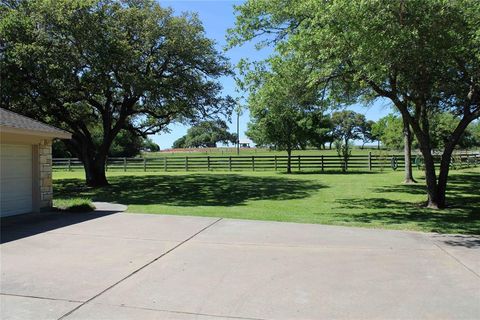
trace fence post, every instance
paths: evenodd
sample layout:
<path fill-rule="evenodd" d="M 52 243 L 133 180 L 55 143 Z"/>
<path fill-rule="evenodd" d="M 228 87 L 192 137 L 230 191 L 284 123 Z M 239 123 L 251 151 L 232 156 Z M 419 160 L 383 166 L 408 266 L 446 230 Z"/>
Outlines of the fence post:
<path fill-rule="evenodd" d="M 368 168 L 370 172 L 372 169 L 372 156 L 371 152 L 369 152 L 368 157 Z"/>
<path fill-rule="evenodd" d="M 298 164 L 298 170 L 301 171 L 301 156 L 299 155 L 297 156 Z"/>
<path fill-rule="evenodd" d="M 185 171 L 186 171 L 190 170 L 188 168 L 188 156 L 186 156 L 185 159 Z"/>
<path fill-rule="evenodd" d="M 207 156 L 207 171 L 210 171 L 210 156 Z"/>
<path fill-rule="evenodd" d="M 71 158 L 68 158 L 68 171 L 71 171 Z"/>
<path fill-rule="evenodd" d="M 123 159 L 123 166 L 124 172 L 126 172 L 127 160 L 125 156 Z"/>
<path fill-rule="evenodd" d="M 252 156 L 252 171 L 255 171 L 255 158 L 256 157 Z"/>
<path fill-rule="evenodd" d="M 147 161 L 145 157 L 143 159 L 143 169 L 145 173 L 146 171 L 146 161 Z"/>
<path fill-rule="evenodd" d="M 321 155 L 321 171 L 324 172 L 324 155 Z"/>
<path fill-rule="evenodd" d="M 277 155 L 275 155 L 274 158 L 274 166 L 276 172 L 277 170 Z"/>
<path fill-rule="evenodd" d="M 108 171 L 108 157 L 106 157 L 105 164 L 105 170 Z"/>
<path fill-rule="evenodd" d="M 229 156 L 229 171 L 232 171 L 232 156 Z"/>
<path fill-rule="evenodd" d="M 164 157 L 164 171 L 167 171 L 167 157 Z"/>

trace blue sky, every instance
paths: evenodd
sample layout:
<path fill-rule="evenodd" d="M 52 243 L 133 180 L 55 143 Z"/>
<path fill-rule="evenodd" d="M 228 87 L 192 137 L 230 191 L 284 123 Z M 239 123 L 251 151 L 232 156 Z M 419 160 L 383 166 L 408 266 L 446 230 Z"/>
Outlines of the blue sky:
<path fill-rule="evenodd" d="M 158 2 L 163 6 L 172 7 L 177 14 L 185 11 L 198 13 L 199 17 L 202 21 L 204 25 L 207 37 L 215 40 L 219 50 L 223 50 L 226 43 L 225 38 L 227 29 L 234 26 L 235 19 L 233 7 L 236 3 L 241 5 L 242 1 L 219 0 L 212 0 L 208 1 L 202 0 L 167 0 Z M 262 59 L 266 57 L 272 52 L 270 49 L 256 50 L 253 44 L 249 43 L 241 47 L 232 49 L 225 52 L 225 54 L 230 60 L 232 65 L 236 65 L 240 59 L 246 57 L 251 60 Z M 177 124 L 169 125 L 170 133 L 164 133 L 150 137 L 164 150 L 171 147 L 174 141 L 185 134 L 188 128 L 182 125 Z M 388 103 L 380 101 L 369 107 L 357 106 L 350 107 L 352 110 L 362 113 L 369 119 L 376 120 L 390 112 L 391 110 Z M 221 82 L 223 86 L 223 93 L 236 97 L 242 96 L 242 92 L 237 92 L 233 78 L 222 78 Z M 246 138 L 244 131 L 246 130 L 249 119 L 249 115 L 246 109 L 240 119 L 240 139 Z M 229 124 L 232 133 L 236 131 L 236 119 L 232 119 L 234 122 Z"/>

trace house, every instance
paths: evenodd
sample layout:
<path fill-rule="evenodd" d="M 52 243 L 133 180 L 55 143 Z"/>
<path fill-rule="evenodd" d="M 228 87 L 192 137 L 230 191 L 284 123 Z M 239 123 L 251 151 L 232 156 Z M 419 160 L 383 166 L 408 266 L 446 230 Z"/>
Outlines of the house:
<path fill-rule="evenodd" d="M 250 140 L 246 139 L 240 139 L 239 142 L 240 148 L 249 148 L 251 147 L 251 143 L 252 143 Z"/>
<path fill-rule="evenodd" d="M 10 216 L 27 213 L 44 211 L 52 206 L 52 161 L 51 150 L 53 138 L 71 139 L 70 133 L 13 112 L 0 108 L 0 217 Z"/>

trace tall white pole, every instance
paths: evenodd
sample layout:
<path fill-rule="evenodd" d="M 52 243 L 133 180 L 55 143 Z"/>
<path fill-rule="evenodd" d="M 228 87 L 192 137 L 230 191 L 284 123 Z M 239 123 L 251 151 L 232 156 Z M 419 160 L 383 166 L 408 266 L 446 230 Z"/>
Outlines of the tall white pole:
<path fill-rule="evenodd" d="M 240 147 L 239 130 L 239 124 L 240 110 L 238 110 L 237 113 L 237 155 L 241 154 L 240 153 Z"/>

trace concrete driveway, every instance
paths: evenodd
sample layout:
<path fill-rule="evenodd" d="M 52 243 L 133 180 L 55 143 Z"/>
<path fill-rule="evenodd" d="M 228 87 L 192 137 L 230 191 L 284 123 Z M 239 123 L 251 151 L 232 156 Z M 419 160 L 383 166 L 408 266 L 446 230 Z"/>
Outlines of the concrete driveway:
<path fill-rule="evenodd" d="M 282 319 L 480 319 L 480 237 L 453 236 L 330 226 L 192 217 L 114 213 L 57 216 L 33 223 L 5 226 L 2 233 L 1 258 L 1 319 Z"/>

